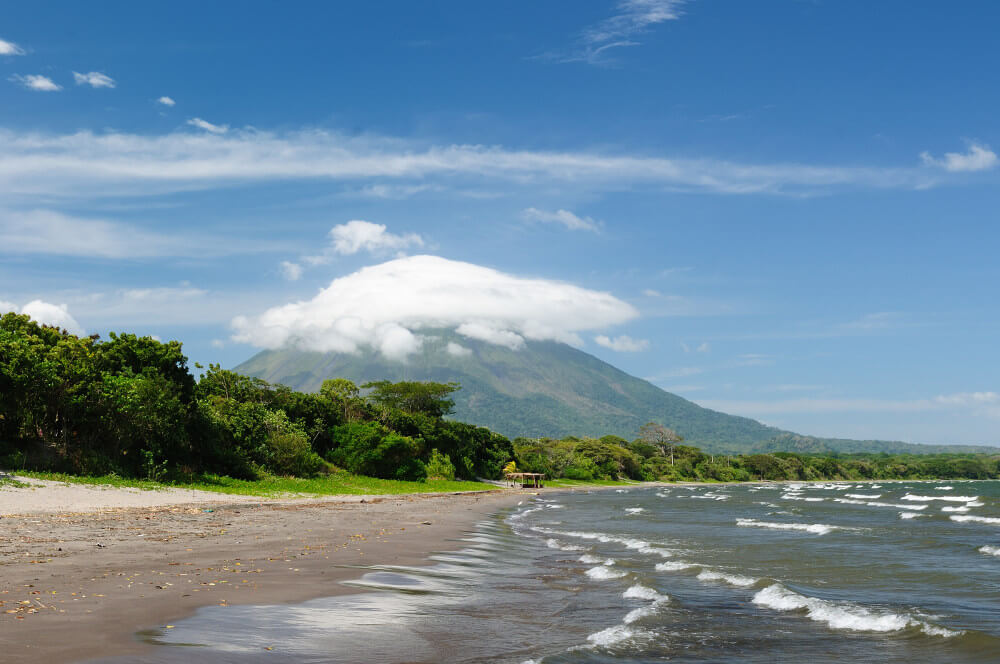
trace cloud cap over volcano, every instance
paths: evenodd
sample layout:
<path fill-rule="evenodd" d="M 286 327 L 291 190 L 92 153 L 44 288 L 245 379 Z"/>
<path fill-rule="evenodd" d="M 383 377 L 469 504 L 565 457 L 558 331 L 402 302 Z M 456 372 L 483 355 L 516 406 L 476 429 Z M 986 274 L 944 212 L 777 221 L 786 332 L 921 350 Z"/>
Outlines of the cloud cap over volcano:
<path fill-rule="evenodd" d="M 468 337 L 517 349 L 525 340 L 554 340 L 582 346 L 579 331 L 603 329 L 638 317 L 636 308 L 606 292 L 595 291 L 553 280 L 519 277 L 474 264 L 420 254 L 370 266 L 335 280 L 311 299 L 274 307 L 255 317 L 239 316 L 233 320 L 234 340 L 265 348 L 295 347 L 322 352 L 354 352 L 368 346 L 393 359 L 403 359 L 419 349 L 423 340 L 414 331 L 431 328 L 451 328 Z"/>

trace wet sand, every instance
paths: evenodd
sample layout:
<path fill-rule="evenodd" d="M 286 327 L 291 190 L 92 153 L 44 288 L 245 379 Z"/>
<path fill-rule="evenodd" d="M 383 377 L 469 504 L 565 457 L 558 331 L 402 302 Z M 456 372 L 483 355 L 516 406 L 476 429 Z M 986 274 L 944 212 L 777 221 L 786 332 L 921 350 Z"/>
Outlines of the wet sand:
<path fill-rule="evenodd" d="M 358 578 L 364 572 L 352 566 L 377 564 L 408 565 L 425 563 L 429 553 L 460 547 L 452 540 L 471 530 L 483 517 L 523 500 L 526 492 L 510 490 L 469 494 L 331 498 L 322 500 L 265 501 L 224 497 L 222 501 L 139 507 L 114 507 L 86 512 L 32 510 L 30 494 L 44 495 L 43 489 L 21 493 L 22 515 L 11 515 L 9 493 L 6 514 L 0 518 L 0 642 L 5 646 L 4 658 L 55 664 L 140 652 L 146 647 L 135 634 L 149 628 L 163 629 L 204 605 L 281 604 L 358 591 L 339 582 Z"/>

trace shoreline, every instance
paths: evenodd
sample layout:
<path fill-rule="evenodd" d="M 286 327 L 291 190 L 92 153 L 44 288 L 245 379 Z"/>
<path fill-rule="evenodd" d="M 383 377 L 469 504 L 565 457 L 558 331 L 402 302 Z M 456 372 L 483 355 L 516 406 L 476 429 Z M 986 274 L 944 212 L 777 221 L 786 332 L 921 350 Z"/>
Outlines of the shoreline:
<path fill-rule="evenodd" d="M 111 509 L 95 512 L 38 512 L 0 518 L 0 565 L 4 571 L 0 591 L 0 632 L 10 656 L 60 664 L 139 654 L 152 647 L 138 639 L 138 633 L 189 617 L 202 607 L 248 604 L 285 604 L 364 591 L 341 583 L 363 575 L 362 565 L 426 565 L 431 554 L 458 546 L 453 540 L 471 531 L 480 520 L 535 493 L 507 488 L 499 491 L 442 495 L 352 496 L 342 499 L 222 502 Z"/>

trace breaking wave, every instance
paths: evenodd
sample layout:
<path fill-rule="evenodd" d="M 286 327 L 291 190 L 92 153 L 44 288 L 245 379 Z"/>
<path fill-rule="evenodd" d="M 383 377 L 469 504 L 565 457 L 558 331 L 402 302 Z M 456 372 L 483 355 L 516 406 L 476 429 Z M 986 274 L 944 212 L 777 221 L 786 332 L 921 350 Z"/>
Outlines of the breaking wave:
<path fill-rule="evenodd" d="M 996 547 L 987 545 L 984 545 L 977 550 L 984 554 L 1000 557 L 1000 547 Z"/>
<path fill-rule="evenodd" d="M 758 581 L 758 579 L 741 575 L 729 574 L 708 570 L 704 570 L 697 575 L 698 579 L 704 581 L 722 581 L 728 584 L 739 587 L 749 587 L 755 585 Z"/>
<path fill-rule="evenodd" d="M 813 534 L 824 535 L 836 530 L 845 529 L 841 527 L 823 524 L 811 524 L 783 523 L 759 521 L 755 519 L 745 518 L 737 519 L 737 525 L 744 527 L 756 527 L 780 530 L 786 530 L 808 532 Z"/>
<path fill-rule="evenodd" d="M 978 496 L 925 496 L 908 493 L 902 497 L 902 500 L 922 502 L 932 501 L 936 500 L 954 502 L 970 502 L 978 500 Z"/>
<path fill-rule="evenodd" d="M 967 515 L 953 515 L 949 517 L 952 521 L 961 522 L 973 522 L 991 524 L 996 524 L 1000 525 L 1000 518 L 990 517 L 983 517 Z"/>
<path fill-rule="evenodd" d="M 951 630 L 922 621 L 906 613 L 896 613 L 888 611 L 877 611 L 849 602 L 836 602 L 803 595 L 788 589 L 780 584 L 773 584 L 757 592 L 752 601 L 756 604 L 780 611 L 804 611 L 809 620 L 824 623 L 832 629 L 873 632 L 894 632 L 913 627 L 918 628 L 928 635 L 946 637 L 959 636 L 962 632 Z"/>

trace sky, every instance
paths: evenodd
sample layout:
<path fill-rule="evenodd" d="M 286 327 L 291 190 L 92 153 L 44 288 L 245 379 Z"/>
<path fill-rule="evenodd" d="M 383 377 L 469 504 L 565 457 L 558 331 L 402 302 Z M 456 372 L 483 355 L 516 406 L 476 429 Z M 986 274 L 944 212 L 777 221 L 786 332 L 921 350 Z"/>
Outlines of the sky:
<path fill-rule="evenodd" d="M 123 330 L 183 341 L 190 361 L 234 366 L 262 349 L 288 346 L 342 352 L 373 349 L 401 362 L 419 350 L 422 330 L 449 326 L 464 336 L 517 349 L 533 339 L 561 340 L 699 404 L 806 434 L 933 443 L 1000 444 L 999 161 L 997 3 L 816 1 L 602 0 L 557 2 L 172 3 L 9 3 L 0 12 L 0 306 L 87 335 Z"/>

